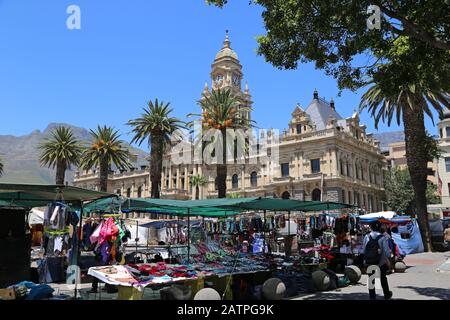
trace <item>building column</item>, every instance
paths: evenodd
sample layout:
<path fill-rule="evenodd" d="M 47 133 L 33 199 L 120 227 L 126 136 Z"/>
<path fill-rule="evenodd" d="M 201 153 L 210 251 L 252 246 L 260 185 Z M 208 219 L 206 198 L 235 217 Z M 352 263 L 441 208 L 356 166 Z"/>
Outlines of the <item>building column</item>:
<path fill-rule="evenodd" d="M 184 181 L 185 181 L 184 185 L 184 189 L 187 193 L 189 190 L 189 184 L 190 180 L 189 182 L 188 170 L 187 166 L 185 166 L 184 171 Z"/>
<path fill-rule="evenodd" d="M 330 164 L 331 171 L 331 175 L 334 176 L 338 176 L 339 168 L 339 164 L 337 160 L 337 150 L 335 149 L 331 150 L 330 149 L 331 157 L 333 163 L 332 165 Z"/>
<path fill-rule="evenodd" d="M 301 152 L 296 151 L 295 154 L 295 175 L 298 179 L 299 178 L 301 173 L 300 172 L 300 160 L 299 153 Z"/>
<path fill-rule="evenodd" d="M 303 156 L 303 152 L 300 152 L 299 155 L 300 167 L 299 174 L 298 178 L 302 179 L 304 174 L 304 164 L 303 166 L 304 161 Z"/>
<path fill-rule="evenodd" d="M 169 183 L 168 187 L 169 189 L 173 189 L 173 182 L 172 171 L 172 167 L 170 166 L 168 167 L 169 173 Z"/>
<path fill-rule="evenodd" d="M 328 149 L 326 160 L 328 165 L 328 171 L 327 173 L 331 178 L 332 174 L 332 163 L 331 158 L 332 160 L 331 151 L 332 153 L 331 149 Z"/>
<path fill-rule="evenodd" d="M 176 171 L 176 188 L 179 190 L 181 190 L 180 185 L 181 179 L 180 174 L 180 170 L 179 166 L 177 166 Z"/>

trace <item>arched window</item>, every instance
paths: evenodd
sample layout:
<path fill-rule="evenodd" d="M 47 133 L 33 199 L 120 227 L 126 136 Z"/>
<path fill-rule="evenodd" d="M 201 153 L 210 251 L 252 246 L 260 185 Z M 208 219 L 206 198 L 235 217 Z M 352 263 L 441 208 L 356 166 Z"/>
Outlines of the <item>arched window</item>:
<path fill-rule="evenodd" d="M 137 197 L 140 198 L 142 197 L 142 186 L 139 186 L 137 192 Z"/>
<path fill-rule="evenodd" d="M 215 181 L 215 189 L 217 192 L 218 188 L 218 179 L 216 176 Z"/>
<path fill-rule="evenodd" d="M 286 191 L 282 193 L 281 198 L 284 199 L 290 199 L 290 193 L 287 191 Z"/>
<path fill-rule="evenodd" d="M 341 175 L 345 175 L 344 170 L 344 160 L 342 159 L 340 159 L 340 171 Z"/>
<path fill-rule="evenodd" d="M 321 190 L 319 189 L 314 189 L 312 193 L 312 201 L 321 201 Z"/>
<path fill-rule="evenodd" d="M 237 189 L 238 187 L 238 175 L 236 174 L 235 173 L 232 177 L 232 187 L 233 189 Z"/>
<path fill-rule="evenodd" d="M 131 188 L 127 188 L 127 193 L 126 191 L 127 198 L 130 198 L 131 194 Z"/>
<path fill-rule="evenodd" d="M 257 185 L 257 172 L 253 171 L 252 173 L 251 171 L 250 179 L 251 185 L 252 187 L 256 187 Z"/>
<path fill-rule="evenodd" d="M 296 132 L 297 134 L 301 134 L 302 132 L 302 125 L 301 124 L 297 124 L 296 127 Z"/>

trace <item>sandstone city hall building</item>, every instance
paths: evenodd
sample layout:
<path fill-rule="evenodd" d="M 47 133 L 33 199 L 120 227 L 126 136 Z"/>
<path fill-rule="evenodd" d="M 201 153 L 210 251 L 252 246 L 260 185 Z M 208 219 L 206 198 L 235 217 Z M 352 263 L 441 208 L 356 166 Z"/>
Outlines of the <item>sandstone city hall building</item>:
<path fill-rule="evenodd" d="M 338 112 L 333 100 L 327 101 L 319 97 L 319 93 L 315 90 L 311 95 L 311 100 L 307 106 L 293 106 L 291 115 L 286 115 L 287 127 L 279 133 L 277 145 L 279 156 L 277 164 L 264 162 L 235 164 L 231 162 L 227 167 L 227 192 L 244 197 L 262 196 L 311 200 L 334 201 L 355 204 L 369 212 L 381 211 L 384 196 L 383 181 L 383 169 L 385 165 L 385 159 L 380 150 L 379 143 L 371 134 L 366 133 L 366 126 L 361 123 L 357 111 L 350 118 L 343 118 Z M 190 178 L 194 175 L 204 175 L 208 180 L 208 184 L 200 189 L 200 198 L 217 198 L 216 171 L 214 165 L 196 164 L 172 164 L 170 153 L 165 156 L 161 181 L 161 194 L 162 198 L 183 199 L 194 199 L 195 188 L 190 185 Z M 230 89 L 237 98 L 241 106 L 252 107 L 252 99 L 247 83 L 242 89 L 243 69 L 236 53 L 231 47 L 231 43 L 227 33 L 223 46 L 216 55 L 211 68 L 211 85 L 205 84 L 202 95 L 208 95 L 211 89 Z M 148 197 L 150 193 L 150 177 L 147 159 L 135 159 L 135 168 L 127 172 L 111 172 L 109 180 L 108 191 L 115 192 L 128 197 Z M 96 189 L 98 184 L 98 173 L 94 171 L 76 173 L 74 184 L 80 187 Z M 242 116 L 251 118 L 251 112 L 246 112 Z"/>

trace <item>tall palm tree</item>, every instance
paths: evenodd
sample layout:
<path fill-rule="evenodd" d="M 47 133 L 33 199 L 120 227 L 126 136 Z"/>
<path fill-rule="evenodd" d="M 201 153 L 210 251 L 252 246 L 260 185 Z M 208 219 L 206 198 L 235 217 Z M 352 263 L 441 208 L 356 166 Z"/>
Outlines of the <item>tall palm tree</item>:
<path fill-rule="evenodd" d="M 0 159 L 0 177 L 3 175 L 4 171 L 4 167 L 1 157 Z"/>
<path fill-rule="evenodd" d="M 136 142 L 141 145 L 143 141 L 147 140 L 150 148 L 150 166 L 151 198 L 160 198 L 160 191 L 163 157 L 166 147 L 170 142 L 171 136 L 174 132 L 185 127 L 185 123 L 179 119 L 170 115 L 173 111 L 169 104 L 155 98 L 155 102 L 149 101 L 147 108 L 144 108 L 140 117 L 132 120 L 129 120 L 127 124 L 133 127 L 134 136 L 131 143 Z"/>
<path fill-rule="evenodd" d="M 208 182 L 207 178 L 201 175 L 195 175 L 190 178 L 190 183 L 195 189 L 195 199 L 198 200 L 199 198 L 199 191 L 200 187 L 206 186 Z"/>
<path fill-rule="evenodd" d="M 203 96 L 199 103 L 203 110 L 202 114 L 191 114 L 187 116 L 199 116 L 202 121 L 202 129 L 215 129 L 220 130 L 222 141 L 222 156 L 221 163 L 217 163 L 217 185 L 219 198 L 225 198 L 227 189 L 226 185 L 227 171 L 227 153 L 235 151 L 235 143 L 227 144 L 227 140 L 226 129 L 247 129 L 251 127 L 253 122 L 246 117 L 241 116 L 251 111 L 250 107 L 240 106 L 240 110 L 238 110 L 239 102 L 229 89 L 221 90 L 222 89 L 213 90 L 209 93 L 203 93 Z M 245 138 L 237 136 L 238 140 Z M 232 151 L 228 149 L 233 148 Z"/>
<path fill-rule="evenodd" d="M 56 184 L 64 184 L 65 180 L 65 174 L 66 170 L 70 170 L 72 165 L 78 165 L 82 152 L 82 147 L 79 141 L 74 137 L 72 129 L 64 126 L 57 126 L 51 133 L 50 138 L 45 139 L 38 147 L 41 151 L 40 158 L 40 162 L 42 166 L 46 166 L 56 168 L 56 178 L 55 180 Z"/>
<path fill-rule="evenodd" d="M 120 139 L 120 135 L 118 131 L 111 127 L 103 126 L 104 127 L 98 126 L 96 130 L 90 130 L 90 133 L 93 139 L 91 145 L 84 150 L 81 160 L 81 166 L 84 170 L 88 170 L 94 167 L 99 168 L 100 172 L 100 190 L 106 192 L 107 192 L 108 178 L 109 171 L 111 170 L 111 165 L 113 164 L 118 168 L 123 170 L 128 169 L 132 166 L 129 161 L 129 151 L 123 146 L 124 142 Z"/>
<path fill-rule="evenodd" d="M 442 105 L 450 109 L 450 96 L 440 90 L 423 89 L 415 85 L 403 85 L 397 88 L 393 87 L 386 88 L 372 81 L 372 85 L 362 97 L 360 105 L 360 110 L 366 108 L 375 120 L 376 129 L 380 120 L 385 121 L 390 125 L 393 118 L 396 116 L 398 125 L 403 120 L 405 136 L 406 152 L 407 163 L 415 195 L 416 209 L 416 213 L 420 227 L 425 250 L 428 251 L 432 249 L 428 221 L 426 190 L 427 190 L 427 162 L 432 158 L 431 153 L 429 140 L 424 123 L 424 113 L 432 118 L 430 106 L 442 114 Z"/>

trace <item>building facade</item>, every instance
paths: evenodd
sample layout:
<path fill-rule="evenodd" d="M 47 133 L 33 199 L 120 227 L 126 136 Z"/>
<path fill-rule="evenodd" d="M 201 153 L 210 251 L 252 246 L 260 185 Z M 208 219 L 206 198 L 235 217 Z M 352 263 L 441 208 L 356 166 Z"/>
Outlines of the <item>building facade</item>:
<path fill-rule="evenodd" d="M 360 123 L 357 111 L 350 118 L 343 118 L 337 111 L 333 100 L 328 102 L 315 91 L 308 106 L 303 109 L 299 104 L 295 106 L 287 127 L 277 138 L 278 159 L 275 163 L 262 161 L 263 157 L 256 153 L 257 161 L 239 164 L 230 162 L 227 167 L 227 193 L 237 193 L 240 197 L 263 196 L 272 196 L 305 200 L 337 201 L 357 205 L 369 211 L 379 211 L 383 209 L 384 190 L 383 185 L 383 173 L 386 163 L 385 157 L 381 153 L 379 143 L 371 134 L 366 133 L 366 127 Z M 217 198 L 216 177 L 216 169 L 214 165 L 207 165 L 199 163 L 175 165 L 169 152 L 164 158 L 161 189 L 162 197 L 177 199 L 195 199 L 195 190 L 190 183 L 190 177 L 203 174 L 208 180 L 207 185 L 200 188 L 199 198 Z M 217 54 L 211 68 L 211 89 L 230 89 L 238 99 L 240 106 L 252 107 L 253 103 L 247 83 L 242 89 L 243 71 L 237 55 L 231 48 L 231 44 L 227 34 L 222 48 Z M 144 170 L 110 174 L 110 191 L 133 197 L 145 197 L 150 195 L 149 170 Z M 76 175 L 75 185 L 83 187 L 90 186 L 95 187 L 99 177 L 95 171 Z M 210 94 L 209 84 L 205 83 L 202 96 Z M 251 118 L 251 112 L 245 112 L 241 116 Z"/>
<path fill-rule="evenodd" d="M 439 141 L 438 145 L 441 152 L 441 156 L 438 161 L 438 189 L 440 189 L 442 204 L 445 207 L 450 207 L 450 111 L 446 109 L 444 113 L 443 117 L 438 124 L 439 136 Z"/>
<path fill-rule="evenodd" d="M 408 168 L 407 164 L 406 153 L 406 145 L 404 141 L 392 143 L 388 145 L 388 150 L 389 148 L 388 154 L 386 157 L 388 167 L 393 168 L 398 168 L 403 170 Z M 436 184 L 438 183 L 437 179 L 438 173 L 438 159 L 428 162 L 427 168 L 428 172 L 427 178 L 431 183 Z"/>

